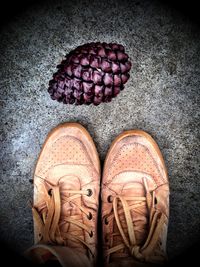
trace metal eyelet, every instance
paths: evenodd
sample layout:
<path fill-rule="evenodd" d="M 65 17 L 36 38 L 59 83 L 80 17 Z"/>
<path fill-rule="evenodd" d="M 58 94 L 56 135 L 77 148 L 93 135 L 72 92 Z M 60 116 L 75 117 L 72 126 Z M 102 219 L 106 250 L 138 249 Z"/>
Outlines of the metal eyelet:
<path fill-rule="evenodd" d="M 89 234 L 90 237 L 93 237 L 93 232 L 92 230 Z"/>
<path fill-rule="evenodd" d="M 48 191 L 48 195 L 51 196 L 52 196 L 52 193 L 53 189 L 49 189 Z"/>
<path fill-rule="evenodd" d="M 93 193 L 91 189 L 87 189 L 88 193 L 87 196 L 90 197 Z"/>
<path fill-rule="evenodd" d="M 40 234 L 39 232 L 38 237 L 41 242 L 43 239 L 43 237 L 41 233 Z"/>
<path fill-rule="evenodd" d="M 112 196 L 110 194 L 107 198 L 107 201 L 110 203 L 112 203 Z"/>
<path fill-rule="evenodd" d="M 104 218 L 104 222 L 107 226 L 109 223 L 107 219 L 107 217 Z"/>
<path fill-rule="evenodd" d="M 90 211 L 89 214 L 87 216 L 88 220 L 91 220 L 92 218 L 92 213 Z"/>

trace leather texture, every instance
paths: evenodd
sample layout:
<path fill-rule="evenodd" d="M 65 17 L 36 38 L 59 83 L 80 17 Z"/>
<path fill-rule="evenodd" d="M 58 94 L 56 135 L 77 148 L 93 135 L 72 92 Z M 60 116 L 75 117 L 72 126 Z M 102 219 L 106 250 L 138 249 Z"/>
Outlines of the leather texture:
<path fill-rule="evenodd" d="M 50 260 L 53 262 L 54 261 L 58 261 L 62 267 L 88 267 L 92 266 L 91 263 L 86 255 L 71 248 L 62 246 L 56 246 L 40 244 L 36 244 L 38 245 L 33 246 L 28 250 L 26 251 L 25 256 L 27 259 L 31 259 L 32 262 L 36 264 L 43 264 Z M 53 266 L 53 264 L 50 265 Z"/>
<path fill-rule="evenodd" d="M 123 133 L 113 142 L 105 160 L 102 183 L 102 215 L 103 237 L 103 244 L 105 261 L 107 265 L 118 266 L 120 261 L 123 262 L 127 258 L 131 258 L 135 262 L 163 263 L 167 260 L 166 251 L 166 244 L 169 210 L 169 186 L 166 168 L 160 151 L 154 140 L 145 132 L 138 130 L 131 130 Z"/>
<path fill-rule="evenodd" d="M 100 165 L 98 155 L 94 144 L 88 132 L 80 125 L 76 123 L 66 123 L 58 126 L 49 134 L 41 152 L 35 169 L 34 180 L 34 195 L 33 208 L 34 230 L 35 244 L 39 245 L 67 247 L 75 252 L 85 256 L 86 255 L 91 263 L 94 263 L 97 255 L 96 247 L 97 243 L 97 218 L 99 202 L 100 176 Z"/>

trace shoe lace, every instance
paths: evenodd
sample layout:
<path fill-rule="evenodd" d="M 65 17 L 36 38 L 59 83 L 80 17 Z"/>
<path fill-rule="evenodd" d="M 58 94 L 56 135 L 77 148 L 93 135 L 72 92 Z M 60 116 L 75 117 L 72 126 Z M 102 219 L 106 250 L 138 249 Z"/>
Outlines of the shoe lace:
<path fill-rule="evenodd" d="M 32 211 L 34 219 L 34 223 L 36 223 L 39 230 L 39 236 L 40 240 L 39 243 L 43 244 L 66 245 L 67 240 L 76 241 L 81 242 L 84 246 L 88 248 L 92 256 L 94 256 L 91 248 L 89 244 L 80 237 L 71 233 L 67 232 L 61 232 L 60 230 L 61 226 L 66 223 L 70 223 L 75 225 L 89 233 L 90 237 L 93 237 L 93 232 L 89 226 L 77 220 L 75 215 L 63 217 L 60 221 L 61 215 L 61 206 L 67 203 L 76 205 L 81 211 L 87 215 L 88 219 L 91 219 L 91 213 L 87 211 L 87 209 L 83 207 L 76 202 L 74 202 L 75 199 L 80 197 L 83 195 L 92 196 L 92 189 L 82 190 L 65 190 L 65 193 L 71 196 L 67 196 L 62 192 L 62 204 L 61 201 L 61 197 L 60 188 L 59 184 L 57 185 L 50 185 L 50 189 L 45 191 L 47 201 L 42 203 L 36 207 L 32 206 Z"/>
<path fill-rule="evenodd" d="M 146 179 L 143 179 L 146 193 L 146 197 L 122 196 L 118 195 L 108 198 L 113 204 L 113 208 L 110 214 L 105 217 L 107 224 L 112 220 L 115 219 L 116 224 L 119 231 L 117 234 L 117 232 L 112 234 L 113 237 L 120 234 L 122 238 L 123 243 L 113 246 L 113 239 L 111 239 L 111 244 L 110 248 L 106 251 L 107 261 L 109 262 L 110 255 L 126 247 L 129 251 L 130 255 L 137 259 L 141 261 L 146 261 L 155 263 L 162 262 L 166 257 L 166 253 L 161 249 L 162 241 L 158 242 L 163 225 L 166 221 L 166 216 L 160 211 L 156 210 L 155 206 L 156 200 L 154 190 L 151 195 L 151 193 L 148 189 Z M 136 231 L 141 232 L 144 230 L 142 224 L 138 224 L 137 226 L 134 226 L 134 222 L 131 214 L 131 210 L 136 212 L 142 214 L 142 207 L 147 206 L 149 214 L 149 231 L 146 240 L 142 246 L 138 245 L 137 242 L 135 233 Z M 126 221 L 126 227 L 123 227 L 120 221 L 119 215 L 123 213 Z M 125 230 L 128 234 L 128 239 L 125 234 Z M 131 200 L 131 204 L 127 203 Z"/>

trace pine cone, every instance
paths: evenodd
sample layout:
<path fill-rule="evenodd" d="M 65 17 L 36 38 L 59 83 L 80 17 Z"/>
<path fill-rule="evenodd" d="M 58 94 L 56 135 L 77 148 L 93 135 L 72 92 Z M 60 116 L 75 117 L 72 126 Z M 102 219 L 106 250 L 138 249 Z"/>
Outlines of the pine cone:
<path fill-rule="evenodd" d="M 120 93 L 120 91 L 124 89 L 124 85 L 130 77 L 129 72 L 131 68 L 131 63 L 128 59 L 128 55 L 126 54 L 122 45 L 111 43 L 110 44 L 97 42 L 98 43 L 91 43 L 80 46 L 66 55 L 65 59 L 57 66 L 58 70 L 53 76 L 53 78 L 49 83 L 48 91 L 50 94 L 52 99 L 67 104 L 72 104 L 74 103 L 78 105 L 85 104 L 89 105 L 90 104 L 98 105 L 102 102 L 109 102 Z"/>

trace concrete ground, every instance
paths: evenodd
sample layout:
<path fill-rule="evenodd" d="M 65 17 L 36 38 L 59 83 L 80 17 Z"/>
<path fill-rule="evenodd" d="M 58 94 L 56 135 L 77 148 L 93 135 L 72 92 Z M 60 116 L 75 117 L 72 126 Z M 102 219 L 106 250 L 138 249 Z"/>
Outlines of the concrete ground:
<path fill-rule="evenodd" d="M 171 194 L 170 199 L 170 219 L 167 248 L 170 258 L 180 253 L 200 238 L 200 180 L 199 174 L 200 101 L 199 97 L 200 77 L 200 33 L 199 28 L 177 12 L 152 0 L 122 1 L 72 1 L 60 0 L 54 4 L 49 1 L 39 6 L 33 6 L 17 17 L 3 28 L 0 39 L 0 74 L 1 134 L 0 155 L 1 153 L 0 214 L 0 224 L 1 238 L 18 251 L 22 251 L 33 244 L 33 229 L 31 212 L 28 202 L 32 197 L 33 189 L 30 181 L 38 155 L 46 136 L 50 130 L 62 122 L 71 121 L 77 121 L 86 126 L 94 139 L 103 162 L 107 151 L 112 140 L 124 130 L 137 128 L 145 130 L 153 136 L 158 143 L 164 156 L 169 173 Z M 97 106 L 82 106 L 64 105 L 51 100 L 47 92 L 48 82 L 64 55 L 77 46 L 91 41 L 117 42 L 124 45 L 132 60 L 133 65 L 130 78 L 124 91 L 110 103 Z"/>

